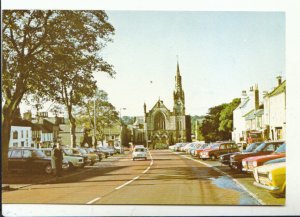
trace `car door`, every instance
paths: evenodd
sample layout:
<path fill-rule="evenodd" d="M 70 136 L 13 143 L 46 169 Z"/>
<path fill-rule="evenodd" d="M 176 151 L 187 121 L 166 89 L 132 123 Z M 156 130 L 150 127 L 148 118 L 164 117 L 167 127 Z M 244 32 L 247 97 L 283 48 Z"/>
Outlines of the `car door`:
<path fill-rule="evenodd" d="M 227 153 L 227 144 L 221 144 L 219 147 L 218 156 L 222 155 Z"/>
<path fill-rule="evenodd" d="M 30 150 L 28 150 L 24 149 L 23 152 L 24 168 L 24 170 L 28 170 L 30 171 L 34 169 L 35 168 L 33 164 L 34 159 L 33 159 L 32 155 L 32 151 Z"/>
<path fill-rule="evenodd" d="M 14 149 L 16 150 L 12 150 L 11 155 L 9 159 L 9 169 L 14 170 L 20 170 L 24 169 L 24 162 L 22 156 L 22 150 L 20 149 Z"/>

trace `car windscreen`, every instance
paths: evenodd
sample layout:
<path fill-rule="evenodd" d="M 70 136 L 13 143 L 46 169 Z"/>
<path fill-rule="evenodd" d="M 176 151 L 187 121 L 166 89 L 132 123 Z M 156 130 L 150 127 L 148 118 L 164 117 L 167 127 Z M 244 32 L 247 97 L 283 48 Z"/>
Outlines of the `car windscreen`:
<path fill-rule="evenodd" d="M 42 158 L 46 158 L 47 156 L 40 150 L 33 150 L 32 153 L 32 157 Z"/>
<path fill-rule="evenodd" d="M 266 144 L 267 143 L 262 143 L 253 151 L 255 152 L 259 152 L 263 150 L 265 148 Z"/>
<path fill-rule="evenodd" d="M 210 148 L 213 149 L 217 148 L 221 145 L 219 144 L 212 144 Z"/>
<path fill-rule="evenodd" d="M 78 151 L 82 154 L 87 154 L 87 151 L 84 149 L 78 149 Z"/>
<path fill-rule="evenodd" d="M 246 149 L 245 152 L 251 152 L 255 150 L 259 144 L 260 143 L 254 143 L 250 144 Z"/>
<path fill-rule="evenodd" d="M 139 149 L 135 149 L 135 152 L 145 152 L 145 149 L 141 148 L 137 148 Z"/>
<path fill-rule="evenodd" d="M 285 153 L 286 151 L 286 144 L 285 143 L 283 144 L 276 149 L 275 153 Z"/>

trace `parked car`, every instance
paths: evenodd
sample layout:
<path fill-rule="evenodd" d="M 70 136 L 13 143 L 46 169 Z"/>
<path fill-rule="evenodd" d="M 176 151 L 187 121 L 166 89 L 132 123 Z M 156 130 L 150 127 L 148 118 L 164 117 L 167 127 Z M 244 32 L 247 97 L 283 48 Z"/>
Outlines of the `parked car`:
<path fill-rule="evenodd" d="M 286 185 L 286 163 L 284 162 L 280 162 L 282 163 L 269 164 L 261 166 L 255 168 L 253 174 L 254 174 L 254 178 L 255 180 L 254 185 L 258 187 L 263 188 L 269 191 L 273 196 L 278 197 L 285 197 Z"/>
<path fill-rule="evenodd" d="M 63 152 L 64 158 L 68 160 L 69 164 L 71 169 L 79 167 L 81 167 L 81 168 L 90 163 L 90 161 L 87 156 L 83 156 L 77 149 L 71 148 L 63 148 Z"/>
<path fill-rule="evenodd" d="M 230 162 L 230 156 L 234 154 L 249 153 L 254 151 L 258 146 L 259 145 L 262 143 L 258 142 L 257 143 L 253 143 L 248 145 L 248 146 L 244 151 L 231 153 L 225 154 L 220 156 L 219 160 L 221 164 L 227 165 L 231 167 Z"/>
<path fill-rule="evenodd" d="M 207 159 L 216 160 L 220 155 L 228 153 L 238 152 L 239 150 L 236 144 L 232 142 L 220 142 L 222 143 L 217 143 L 213 144 L 210 148 L 203 150 L 200 155 L 200 158 L 204 160 Z"/>
<path fill-rule="evenodd" d="M 242 171 L 242 160 L 248 157 L 255 156 L 265 155 L 270 154 L 276 150 L 280 145 L 284 143 L 284 141 L 266 141 L 268 142 L 263 142 L 252 152 L 236 154 L 231 155 L 230 158 L 230 166 L 235 169 L 241 171 Z"/>
<path fill-rule="evenodd" d="M 180 151 L 180 148 L 184 146 L 186 143 L 177 143 L 177 146 L 174 147 L 174 151 Z"/>
<path fill-rule="evenodd" d="M 285 157 L 286 148 L 286 144 L 284 142 L 282 145 L 277 148 L 275 152 L 269 155 L 265 155 L 259 156 L 249 157 L 242 160 L 242 166 L 243 166 L 242 170 L 246 172 L 253 172 L 253 170 L 255 167 L 263 165 L 264 162 L 275 159 Z"/>
<path fill-rule="evenodd" d="M 193 143 L 190 147 L 186 149 L 186 153 L 189 154 L 191 154 L 192 151 L 197 149 L 204 143 L 198 142 L 193 142 Z"/>
<path fill-rule="evenodd" d="M 99 159 L 99 161 L 100 161 L 105 158 L 105 154 L 98 149 L 92 148 L 88 148 L 86 149 L 88 153 L 94 153 L 98 155 Z"/>
<path fill-rule="evenodd" d="M 51 159 L 51 153 L 52 149 L 50 148 L 40 148 L 42 149 L 38 149 L 40 150 L 48 157 Z M 64 170 L 68 170 L 70 166 L 68 160 L 64 158 L 62 164 L 62 169 Z"/>
<path fill-rule="evenodd" d="M 245 142 L 238 142 L 240 143 L 236 143 L 239 148 L 240 151 L 242 151 L 246 149 L 248 144 Z M 252 144 L 254 143 L 249 143 Z"/>
<path fill-rule="evenodd" d="M 212 144 L 204 143 L 206 144 L 203 144 L 198 148 L 195 150 L 194 151 L 192 154 L 192 156 L 197 158 L 200 157 L 201 152 L 206 149 L 209 149 Z"/>
<path fill-rule="evenodd" d="M 135 147 L 132 154 L 132 158 L 133 160 L 137 159 L 141 159 L 141 158 L 145 160 L 147 160 L 147 149 L 143 147 Z"/>
<path fill-rule="evenodd" d="M 182 143 L 176 143 L 176 144 L 169 146 L 169 149 L 173 151 L 176 151 L 177 149 L 177 147 L 181 146 Z"/>
<path fill-rule="evenodd" d="M 192 144 L 193 146 L 193 143 L 188 143 L 186 144 L 180 148 L 181 153 L 182 152 L 185 152 Z"/>
<path fill-rule="evenodd" d="M 8 152 L 8 170 L 11 171 L 19 170 L 37 172 L 43 172 L 47 174 L 50 174 L 54 171 L 52 171 L 51 162 L 51 158 L 47 157 L 41 150 L 34 148 L 10 148 Z"/>
<path fill-rule="evenodd" d="M 278 163 L 286 162 L 286 158 L 284 156 L 283 158 L 279 158 L 274 160 L 270 160 L 264 163 L 263 165 L 273 164 Z"/>
<path fill-rule="evenodd" d="M 81 147 L 77 148 L 77 149 L 81 154 L 82 156 L 87 157 L 87 160 L 85 161 L 85 165 L 94 165 L 94 163 L 99 162 L 99 158 L 97 154 L 95 153 L 90 153 L 85 149 L 87 148 L 79 148 Z"/>
<path fill-rule="evenodd" d="M 108 156 L 112 156 L 115 152 L 114 150 L 108 147 L 97 147 L 96 149 L 102 152 L 103 153 L 104 153 L 106 159 Z"/>

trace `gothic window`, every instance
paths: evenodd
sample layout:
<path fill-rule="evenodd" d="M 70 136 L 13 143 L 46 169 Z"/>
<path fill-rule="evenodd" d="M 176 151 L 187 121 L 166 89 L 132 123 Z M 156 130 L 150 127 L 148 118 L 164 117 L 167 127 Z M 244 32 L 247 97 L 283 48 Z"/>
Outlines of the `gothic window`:
<path fill-rule="evenodd" d="M 13 134 L 13 139 L 18 139 L 18 131 L 14 131 Z"/>
<path fill-rule="evenodd" d="M 165 119 L 164 115 L 160 112 L 161 113 L 158 113 L 155 117 L 154 123 L 155 125 L 155 130 L 164 129 L 165 129 Z"/>

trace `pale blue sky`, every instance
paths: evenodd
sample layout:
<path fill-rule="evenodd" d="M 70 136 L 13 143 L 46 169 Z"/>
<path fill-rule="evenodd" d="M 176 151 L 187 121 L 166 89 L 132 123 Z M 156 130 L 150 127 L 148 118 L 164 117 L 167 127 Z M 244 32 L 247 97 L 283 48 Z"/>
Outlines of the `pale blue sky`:
<path fill-rule="evenodd" d="M 222 103 L 229 102 L 235 97 L 239 97 L 243 89 L 249 90 L 250 86 L 258 83 L 260 91 L 269 90 L 276 85 L 275 77 L 285 71 L 285 13 L 277 12 L 177 12 L 158 11 L 154 12 L 140 11 L 107 11 L 111 23 L 116 29 L 113 43 L 108 44 L 103 53 L 104 58 L 115 67 L 117 74 L 114 80 L 105 75 L 96 75 L 99 87 L 108 92 L 110 101 L 118 108 L 123 107 L 127 108 L 121 115 L 143 115 L 143 102 L 147 103 L 147 109 L 151 108 L 160 97 L 171 110 L 173 106 L 172 93 L 174 89 L 174 78 L 176 70 L 176 55 L 179 55 L 179 61 L 186 101 L 186 113 L 193 115 L 205 115 L 208 108 Z"/>

